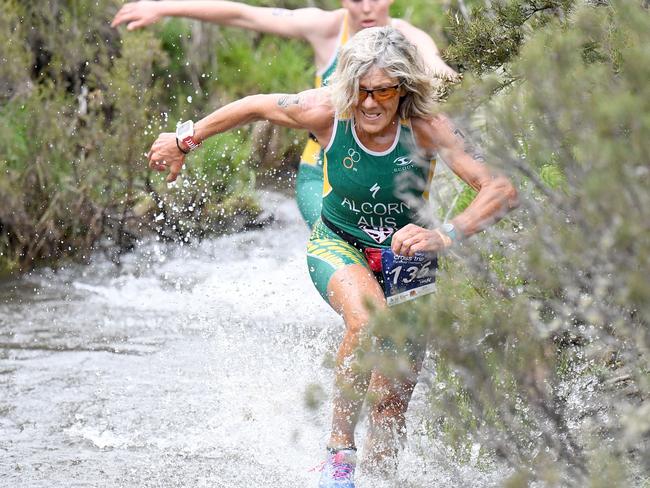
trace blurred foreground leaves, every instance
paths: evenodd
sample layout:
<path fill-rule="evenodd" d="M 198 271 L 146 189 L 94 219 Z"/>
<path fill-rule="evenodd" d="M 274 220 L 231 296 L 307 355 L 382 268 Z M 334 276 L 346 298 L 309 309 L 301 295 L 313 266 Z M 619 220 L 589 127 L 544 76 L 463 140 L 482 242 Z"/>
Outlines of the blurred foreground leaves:
<path fill-rule="evenodd" d="M 486 159 L 514 178 L 520 190 L 522 207 L 498 225 L 472 238 L 444 258 L 435 296 L 402 306 L 377 319 L 374 331 L 400 345 L 426 333 L 436 363 L 436 377 L 430 391 L 432 435 L 445 437 L 457 450 L 459 458 L 469 460 L 471 447 L 481 444 L 484 460 L 499 459 L 514 470 L 503 486 L 605 486 L 646 486 L 650 477 L 650 363 L 650 162 L 650 14 L 635 2 L 620 1 L 598 6 L 582 1 L 528 35 L 518 55 L 505 66 L 513 81 L 504 87 L 502 72 L 494 72 L 469 80 L 450 102 L 461 109 L 467 100 L 479 100 Z"/>

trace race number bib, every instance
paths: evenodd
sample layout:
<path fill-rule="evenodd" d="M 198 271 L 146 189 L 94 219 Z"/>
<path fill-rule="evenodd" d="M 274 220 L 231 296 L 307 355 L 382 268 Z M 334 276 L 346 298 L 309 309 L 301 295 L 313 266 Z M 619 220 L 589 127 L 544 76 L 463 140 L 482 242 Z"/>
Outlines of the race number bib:
<path fill-rule="evenodd" d="M 391 249 L 381 249 L 381 255 L 382 273 L 384 281 L 384 291 L 389 307 L 430 293 L 435 292 L 435 271 L 437 267 L 437 257 L 431 254 L 417 253 L 411 257 L 402 256 L 394 254 Z"/>

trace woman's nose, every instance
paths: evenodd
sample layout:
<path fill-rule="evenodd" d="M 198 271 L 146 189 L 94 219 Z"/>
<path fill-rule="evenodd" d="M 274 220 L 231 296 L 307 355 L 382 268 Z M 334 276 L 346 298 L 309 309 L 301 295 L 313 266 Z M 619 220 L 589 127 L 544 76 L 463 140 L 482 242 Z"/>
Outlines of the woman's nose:
<path fill-rule="evenodd" d="M 377 103 L 372 94 L 369 93 L 363 101 L 362 104 L 363 107 L 368 108 L 376 107 Z"/>

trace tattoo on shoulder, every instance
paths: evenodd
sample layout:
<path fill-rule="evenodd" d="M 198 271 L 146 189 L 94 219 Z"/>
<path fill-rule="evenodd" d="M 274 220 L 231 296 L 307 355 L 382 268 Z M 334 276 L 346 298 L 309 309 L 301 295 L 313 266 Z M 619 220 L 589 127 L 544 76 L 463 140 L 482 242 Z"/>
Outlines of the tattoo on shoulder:
<path fill-rule="evenodd" d="M 455 127 L 453 133 L 462 140 L 464 147 L 465 151 L 473 157 L 477 161 L 485 162 L 485 158 L 481 150 L 474 145 L 471 141 L 467 139 L 464 133 L 459 129 Z"/>
<path fill-rule="evenodd" d="M 292 105 L 298 105 L 302 102 L 299 95 L 282 95 L 278 100 L 277 102 L 278 106 L 283 107 L 281 108 L 286 108 Z"/>
<path fill-rule="evenodd" d="M 271 11 L 273 16 L 286 17 L 294 15 L 292 14 L 294 13 L 290 10 L 281 8 L 275 8 Z"/>

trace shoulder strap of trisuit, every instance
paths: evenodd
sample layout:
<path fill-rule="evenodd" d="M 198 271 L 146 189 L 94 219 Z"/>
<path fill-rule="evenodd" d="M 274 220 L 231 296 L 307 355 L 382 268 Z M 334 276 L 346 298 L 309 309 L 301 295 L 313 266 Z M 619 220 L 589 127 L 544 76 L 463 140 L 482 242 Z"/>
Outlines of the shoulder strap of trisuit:
<path fill-rule="evenodd" d="M 436 154 L 424 156 L 429 158 L 428 172 L 427 170 L 425 191 L 423 193 L 423 198 L 428 201 L 429 198 L 429 192 L 432 180 L 435 173 L 436 166 L 437 162 L 436 158 Z M 411 122 L 411 118 L 407 119 L 401 119 L 400 123 L 409 128 L 414 146 L 417 148 L 418 146 L 414 131 Z"/>

